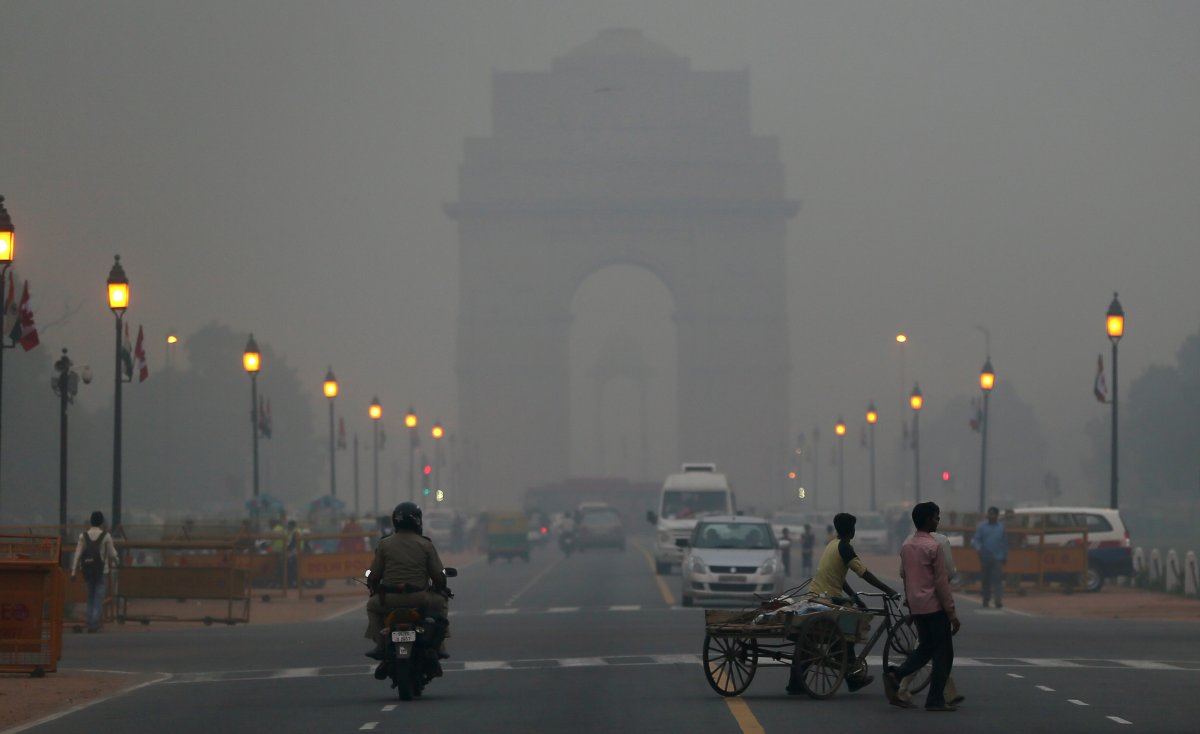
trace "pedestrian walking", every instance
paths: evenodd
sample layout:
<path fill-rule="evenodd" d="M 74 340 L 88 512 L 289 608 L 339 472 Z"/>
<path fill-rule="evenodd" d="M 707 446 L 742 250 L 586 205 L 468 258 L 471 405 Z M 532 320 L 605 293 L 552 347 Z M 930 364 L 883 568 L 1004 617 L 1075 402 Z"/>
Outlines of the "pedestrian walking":
<path fill-rule="evenodd" d="M 815 544 L 815 537 L 812 531 L 810 524 L 805 524 L 800 542 L 801 546 L 801 555 L 802 573 L 804 577 L 811 578 L 813 574 L 813 552 Z"/>
<path fill-rule="evenodd" d="M 784 527 L 781 531 L 780 546 L 783 563 L 785 571 L 785 576 L 790 576 L 790 560 L 791 540 L 788 527 Z"/>
<path fill-rule="evenodd" d="M 981 594 L 983 607 L 987 607 L 990 600 L 995 600 L 995 608 L 1002 608 L 1004 580 L 1003 567 L 1007 559 L 1008 544 L 1005 525 L 998 521 L 999 511 L 995 506 L 988 508 L 986 520 L 977 525 L 972 541 L 973 546 L 979 554 L 981 566 Z"/>
<path fill-rule="evenodd" d="M 900 681 L 932 661 L 931 679 L 924 710 L 938 712 L 957 710 L 945 700 L 945 689 L 953 664 L 953 637 L 960 629 L 942 547 L 931 534 L 936 531 L 940 520 L 940 509 L 934 502 L 922 502 L 913 507 L 912 518 L 916 531 L 901 547 L 901 562 L 907 601 L 919 639 L 918 646 L 899 667 L 889 666 L 883 673 L 884 690 L 889 702 L 902 708 L 911 708 L 915 705 L 899 698 Z"/>
<path fill-rule="evenodd" d="M 104 528 L 105 519 L 102 512 L 94 511 L 89 519 L 91 527 L 79 535 L 71 568 L 70 575 L 73 581 L 81 569 L 87 586 L 87 632 L 92 633 L 99 631 L 101 625 L 102 609 L 107 587 L 107 580 L 111 569 L 119 566 L 119 559 L 111 536 Z"/>
<path fill-rule="evenodd" d="M 954 586 L 960 583 L 960 578 L 953 557 L 952 550 L 948 536 L 938 532 L 930 533 L 941 546 L 950 584 Z M 947 678 L 944 693 L 944 697 L 948 705 L 955 706 L 964 701 L 966 697 L 959 693 L 952 675 Z M 910 701 L 912 696 L 909 688 L 916 673 L 901 679 L 897 697 L 905 701 Z M 903 568 L 900 575 L 903 579 Z"/>

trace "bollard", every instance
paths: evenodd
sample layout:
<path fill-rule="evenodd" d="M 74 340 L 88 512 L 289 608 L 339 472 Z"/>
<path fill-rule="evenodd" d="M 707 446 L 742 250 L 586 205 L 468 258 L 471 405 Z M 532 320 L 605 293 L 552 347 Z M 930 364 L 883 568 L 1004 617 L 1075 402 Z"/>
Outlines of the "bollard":
<path fill-rule="evenodd" d="M 1162 558 L 1158 549 L 1152 549 L 1151 551 L 1148 572 L 1149 586 L 1153 588 L 1157 588 L 1162 584 L 1163 576 L 1163 571 Z"/>
<path fill-rule="evenodd" d="M 1168 551 L 1166 564 L 1165 585 L 1165 590 L 1169 593 L 1179 593 L 1182 589 L 1182 575 L 1177 552 L 1173 549 Z"/>
<path fill-rule="evenodd" d="M 1133 584 L 1139 587 L 1145 587 L 1147 583 L 1148 572 L 1145 554 L 1142 547 L 1136 547 L 1133 552 L 1132 562 L 1133 568 Z"/>
<path fill-rule="evenodd" d="M 1200 568 L 1198 568 L 1197 559 L 1195 551 L 1188 551 L 1185 558 L 1184 591 L 1185 595 L 1193 597 L 1200 595 Z"/>

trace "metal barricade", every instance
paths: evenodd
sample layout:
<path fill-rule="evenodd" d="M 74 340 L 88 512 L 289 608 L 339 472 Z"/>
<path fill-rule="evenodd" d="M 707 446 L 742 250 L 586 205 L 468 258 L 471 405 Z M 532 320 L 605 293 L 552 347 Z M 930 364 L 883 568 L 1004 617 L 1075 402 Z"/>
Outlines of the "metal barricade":
<path fill-rule="evenodd" d="M 299 593 L 301 597 L 311 594 L 318 603 L 330 596 L 363 595 L 365 590 L 352 579 L 361 578 L 374 559 L 374 552 L 369 550 L 363 534 L 324 533 L 304 535 L 305 550 L 299 554 L 296 565 Z"/>
<path fill-rule="evenodd" d="M 0 672 L 27 672 L 37 676 L 57 670 L 57 663 L 61 656 L 63 573 L 60 563 L 60 541 L 58 537 L 31 535 L 0 535 Z"/>
<path fill-rule="evenodd" d="M 1021 588 L 1020 581 L 1032 581 L 1036 589 L 1045 590 L 1055 582 L 1068 589 L 1083 585 L 1083 578 L 1088 568 L 1087 528 L 1083 527 L 1074 528 L 1034 529 L 1008 527 L 1006 531 L 1009 545 L 1008 556 L 1003 568 L 1007 587 Z M 955 566 L 959 573 L 968 577 L 981 575 L 982 565 L 978 552 L 971 545 L 975 527 L 950 527 L 938 529 L 948 535 L 962 535 L 965 545 L 952 548 Z M 1046 535 L 1078 534 L 1080 539 L 1066 544 L 1046 543 Z"/>

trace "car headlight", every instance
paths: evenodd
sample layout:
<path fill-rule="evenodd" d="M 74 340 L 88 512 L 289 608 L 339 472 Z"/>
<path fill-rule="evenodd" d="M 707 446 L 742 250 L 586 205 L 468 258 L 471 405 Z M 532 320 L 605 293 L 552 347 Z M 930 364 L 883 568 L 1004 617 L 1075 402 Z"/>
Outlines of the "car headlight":
<path fill-rule="evenodd" d="M 689 568 L 693 574 L 707 574 L 708 570 L 703 561 L 698 556 L 692 556 L 689 561 Z"/>
<path fill-rule="evenodd" d="M 766 560 L 759 569 L 758 573 L 764 575 L 772 575 L 776 573 L 779 567 L 777 559 L 771 558 Z"/>

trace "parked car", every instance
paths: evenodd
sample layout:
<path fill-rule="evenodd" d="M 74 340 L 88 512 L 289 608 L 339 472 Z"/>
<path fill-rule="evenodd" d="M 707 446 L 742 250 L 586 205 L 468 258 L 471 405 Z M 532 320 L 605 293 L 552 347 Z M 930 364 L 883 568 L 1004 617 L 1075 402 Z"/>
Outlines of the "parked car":
<path fill-rule="evenodd" d="M 888 527 L 885 517 L 881 512 L 869 512 L 856 513 L 856 524 L 854 545 L 857 550 L 881 553 L 886 553 L 890 552 Z"/>
<path fill-rule="evenodd" d="M 1088 568 L 1084 583 L 1087 590 L 1094 592 L 1102 588 L 1106 578 L 1133 575 L 1132 551 L 1131 538 L 1118 510 L 1107 508 L 1085 507 L 1022 507 L 1014 510 L 1016 521 L 1029 527 L 1046 529 L 1046 543 L 1064 545 L 1081 543 L 1084 537 L 1078 532 L 1055 532 L 1056 528 L 1087 528 L 1088 556 Z M 1022 519 L 1022 515 L 1030 516 Z"/>
<path fill-rule="evenodd" d="M 582 551 L 589 548 L 613 547 L 625 551 L 626 537 L 624 525 L 619 513 L 610 507 L 593 507 L 580 511 L 575 532 L 575 549 Z"/>
<path fill-rule="evenodd" d="M 683 606 L 693 606 L 697 600 L 718 600 L 754 602 L 757 594 L 775 595 L 783 590 L 784 570 L 778 541 L 768 520 L 759 517 L 729 515 L 703 518 L 695 527 L 684 556 L 681 568 L 682 578 L 681 602 Z"/>

